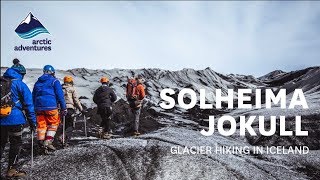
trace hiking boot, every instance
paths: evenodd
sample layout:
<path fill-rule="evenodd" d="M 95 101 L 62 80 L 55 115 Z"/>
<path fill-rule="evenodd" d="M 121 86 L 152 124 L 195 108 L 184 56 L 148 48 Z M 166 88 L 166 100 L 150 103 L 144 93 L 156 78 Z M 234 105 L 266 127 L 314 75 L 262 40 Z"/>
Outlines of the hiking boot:
<path fill-rule="evenodd" d="M 61 136 L 58 136 L 58 140 L 62 145 L 63 143 L 63 135 L 59 135 Z"/>
<path fill-rule="evenodd" d="M 52 141 L 48 140 L 47 140 L 44 141 L 44 146 L 49 150 L 55 151 L 57 149 L 53 146 Z"/>
<path fill-rule="evenodd" d="M 49 155 L 49 152 L 47 148 L 42 148 L 40 151 L 40 155 Z"/>
<path fill-rule="evenodd" d="M 65 138 L 63 141 L 63 135 L 60 135 L 58 138 L 58 140 L 60 143 L 62 147 L 68 147 L 67 139 Z M 64 140 L 64 144 L 63 142 Z"/>
<path fill-rule="evenodd" d="M 107 133 L 109 132 L 104 132 L 102 136 L 103 139 L 110 139 L 112 135 L 113 134 Z"/>
<path fill-rule="evenodd" d="M 132 134 L 135 136 L 139 136 L 141 134 L 137 131 L 136 131 Z"/>
<path fill-rule="evenodd" d="M 38 153 L 41 155 L 46 155 L 47 153 L 47 149 L 44 145 L 44 141 L 43 140 L 39 140 L 38 143 L 38 148 L 39 146 Z"/>
<path fill-rule="evenodd" d="M 18 171 L 18 170 L 14 168 L 10 168 L 7 172 L 6 178 L 7 176 L 7 178 L 18 177 L 22 177 L 26 176 L 26 172 L 22 171 Z"/>
<path fill-rule="evenodd" d="M 102 128 L 99 128 L 97 135 L 98 138 L 102 138 L 104 134 L 104 132 Z"/>
<path fill-rule="evenodd" d="M 98 132 L 97 137 L 99 138 L 103 138 L 104 134 L 104 132 Z"/>
<path fill-rule="evenodd" d="M 111 131 L 107 132 L 107 134 L 111 137 L 113 135 Z"/>

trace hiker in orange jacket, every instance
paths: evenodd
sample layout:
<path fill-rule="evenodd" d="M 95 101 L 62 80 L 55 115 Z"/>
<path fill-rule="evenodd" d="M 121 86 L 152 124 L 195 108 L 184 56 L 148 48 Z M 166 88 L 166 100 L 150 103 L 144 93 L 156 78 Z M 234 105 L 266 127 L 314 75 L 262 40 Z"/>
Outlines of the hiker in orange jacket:
<path fill-rule="evenodd" d="M 128 81 L 126 95 L 130 107 L 132 112 L 134 115 L 134 136 L 136 136 L 140 135 L 139 128 L 139 124 L 141 109 L 143 100 L 144 100 L 146 94 L 145 93 L 145 88 L 143 84 L 144 80 L 143 76 L 142 75 L 138 75 L 138 77 L 134 79 L 129 79 Z"/>

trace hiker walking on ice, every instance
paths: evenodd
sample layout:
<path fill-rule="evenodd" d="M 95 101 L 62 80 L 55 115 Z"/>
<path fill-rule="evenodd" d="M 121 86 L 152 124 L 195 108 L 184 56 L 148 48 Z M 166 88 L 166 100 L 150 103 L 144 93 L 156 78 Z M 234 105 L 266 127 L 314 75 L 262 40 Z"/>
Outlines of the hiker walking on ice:
<path fill-rule="evenodd" d="M 112 135 L 111 130 L 111 121 L 112 109 L 112 105 L 117 99 L 117 97 L 112 88 L 109 87 L 109 80 L 107 77 L 103 77 L 100 79 L 101 85 L 95 92 L 93 97 L 93 101 L 97 104 L 98 108 L 97 114 L 98 113 L 101 117 L 102 121 L 100 126 L 102 128 L 99 133 L 99 137 L 107 139 L 110 139 Z"/>
<path fill-rule="evenodd" d="M 22 80 L 25 74 L 26 74 L 26 70 L 21 64 L 17 64 L 7 70 L 1 78 L 1 108 L 0 121 L 1 143 L 1 148 L 0 159 L 2 158 L 6 144 L 9 138 L 10 147 L 9 152 L 8 168 L 7 172 L 6 177 L 10 178 L 13 177 L 22 177 L 26 175 L 26 172 L 18 170 L 18 161 L 20 153 L 22 146 L 22 133 L 24 124 L 28 121 L 31 131 L 33 132 L 35 131 L 36 123 L 36 119 L 32 97 L 31 92 L 26 84 Z"/>
<path fill-rule="evenodd" d="M 145 88 L 143 84 L 145 80 L 144 79 L 142 75 L 138 75 L 138 77 L 136 78 L 129 78 L 128 81 L 126 91 L 126 95 L 129 105 L 134 116 L 134 130 L 133 135 L 136 136 L 140 135 L 139 129 L 139 125 L 141 109 L 143 101 L 145 97 Z"/>
<path fill-rule="evenodd" d="M 65 129 L 65 135 L 64 139 L 65 141 L 63 143 L 63 133 L 59 136 L 59 140 L 63 146 L 68 146 L 68 142 L 71 138 L 71 135 L 74 127 L 73 126 L 74 116 L 76 112 L 77 108 L 82 114 L 85 114 L 85 112 L 78 97 L 76 90 L 74 86 L 74 82 L 72 76 L 65 76 L 64 79 L 64 83 L 62 86 L 63 91 L 67 109 L 67 113 L 65 117 L 65 127 L 61 127 Z"/>
<path fill-rule="evenodd" d="M 45 154 L 49 150 L 56 150 L 52 143 L 54 139 L 57 130 L 60 122 L 59 107 L 60 105 L 61 110 L 60 112 L 62 116 L 66 116 L 67 112 L 66 104 L 64 98 L 64 94 L 61 85 L 59 81 L 55 76 L 55 69 L 50 65 L 46 65 L 43 69 L 44 74 L 40 77 L 38 79 L 34 86 L 32 94 L 33 94 L 33 99 L 36 112 L 38 128 L 37 126 L 37 136 L 40 146 Z"/>

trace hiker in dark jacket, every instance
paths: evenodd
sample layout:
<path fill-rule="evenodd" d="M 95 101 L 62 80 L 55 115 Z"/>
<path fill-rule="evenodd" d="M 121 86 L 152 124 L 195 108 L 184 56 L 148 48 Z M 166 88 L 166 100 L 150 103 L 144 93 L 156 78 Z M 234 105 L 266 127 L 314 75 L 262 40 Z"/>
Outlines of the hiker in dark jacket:
<path fill-rule="evenodd" d="M 9 156 L 8 170 L 6 175 L 8 178 L 15 177 L 21 177 L 26 175 L 26 173 L 17 169 L 19 156 L 21 150 L 22 144 L 22 133 L 24 124 L 29 123 L 31 131 L 35 131 L 36 123 L 36 119 L 32 97 L 31 92 L 26 84 L 22 80 L 26 72 L 24 67 L 21 65 L 7 69 L 3 76 L 3 77 L 7 79 L 11 79 L 11 99 L 14 104 L 10 114 L 6 116 L 0 118 L 1 146 L 1 157 L 2 157 L 8 138 L 10 143 Z"/>
<path fill-rule="evenodd" d="M 117 97 L 113 90 L 109 87 L 109 79 L 105 77 L 102 77 L 100 81 L 102 84 L 95 92 L 94 94 L 93 101 L 97 104 L 98 108 L 98 113 L 101 117 L 102 121 L 100 126 L 104 128 L 100 130 L 99 135 L 101 138 L 110 139 L 111 137 L 111 129 L 110 125 L 111 123 L 112 107 L 112 103 L 116 101 Z"/>

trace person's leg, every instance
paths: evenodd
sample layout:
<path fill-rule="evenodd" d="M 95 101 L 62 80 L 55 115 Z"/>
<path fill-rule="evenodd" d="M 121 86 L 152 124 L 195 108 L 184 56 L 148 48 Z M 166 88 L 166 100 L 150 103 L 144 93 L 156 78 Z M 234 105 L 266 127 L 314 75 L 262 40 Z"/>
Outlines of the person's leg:
<path fill-rule="evenodd" d="M 103 116 L 104 112 L 103 109 L 100 107 L 98 107 L 97 111 L 97 115 L 99 115 L 101 119 L 100 126 L 97 133 L 98 138 L 102 138 L 104 131 L 104 125 L 105 127 L 104 123 L 104 119 L 103 121 L 104 114 Z"/>
<path fill-rule="evenodd" d="M 101 121 L 100 126 L 98 130 L 98 137 L 101 138 L 104 132 L 104 125 L 105 127 L 104 123 L 103 116 L 102 114 L 99 114 L 101 118 Z"/>
<path fill-rule="evenodd" d="M 134 128 L 135 132 L 139 132 L 139 124 L 140 116 L 141 108 L 139 108 L 134 110 L 133 109 L 134 117 Z"/>
<path fill-rule="evenodd" d="M 104 133 L 108 132 L 108 118 L 107 111 L 106 107 L 105 107 L 100 114 L 101 116 L 102 122 L 101 123 L 103 130 Z"/>
<path fill-rule="evenodd" d="M 111 122 L 112 108 L 110 107 L 106 107 L 105 112 L 105 120 L 104 118 L 105 124 L 104 122 L 105 126 L 104 128 L 105 132 L 107 132 L 109 135 L 111 132 Z"/>
<path fill-rule="evenodd" d="M 7 126 L 0 126 L 0 134 L 1 132 L 0 141 L 1 146 L 0 153 L 0 161 L 3 156 L 4 150 L 8 140 L 8 130 Z"/>
<path fill-rule="evenodd" d="M 46 126 L 48 126 L 46 135 L 45 140 L 49 140 L 52 141 L 55 135 L 58 128 L 60 122 L 60 118 L 59 113 L 57 109 L 54 110 L 46 111 L 46 121 L 48 125 Z"/>
<path fill-rule="evenodd" d="M 73 125 L 74 118 L 73 115 L 75 114 L 75 110 L 70 108 L 69 107 L 68 112 L 65 118 L 65 126 L 66 140 L 70 140 L 72 134 L 73 128 L 74 130 Z"/>
<path fill-rule="evenodd" d="M 104 122 L 103 118 L 104 116 L 104 109 L 100 107 L 98 107 L 97 114 L 100 115 L 101 119 L 100 128 L 103 129 L 105 125 Z"/>
<path fill-rule="evenodd" d="M 131 117 L 132 123 L 131 124 L 131 128 L 133 131 L 134 133 L 136 128 L 135 127 L 135 109 L 131 107 L 130 109 L 131 111 Z"/>
<path fill-rule="evenodd" d="M 99 130 L 99 137 L 105 139 L 110 139 L 110 134 L 109 136 L 110 130 L 109 117 L 108 113 L 109 111 L 109 107 L 106 107 L 100 111 L 100 115 L 102 120 L 101 124 L 103 129 L 101 130 Z"/>
<path fill-rule="evenodd" d="M 44 142 L 47 129 L 47 126 L 46 119 L 45 115 L 43 111 L 39 111 L 41 112 L 37 112 L 36 118 L 37 122 L 37 137 L 39 149 L 39 153 L 46 153 L 46 147 L 44 146 Z"/>
<path fill-rule="evenodd" d="M 104 131 L 105 127 L 105 123 L 104 116 L 101 114 L 100 113 L 101 121 L 99 129 L 99 132 L 102 133 Z"/>
<path fill-rule="evenodd" d="M 46 147 L 52 150 L 55 150 L 55 148 L 52 144 L 53 141 L 57 130 L 60 122 L 60 116 L 58 110 L 59 109 L 55 109 L 55 110 L 46 111 L 46 118 L 47 126 L 48 126 L 46 134 L 45 141 L 44 143 Z"/>
<path fill-rule="evenodd" d="M 38 141 L 44 141 L 45 139 L 45 137 L 47 129 L 46 117 L 45 116 L 43 113 L 44 112 L 38 112 L 36 117 L 37 123 L 37 137 Z"/>
<path fill-rule="evenodd" d="M 9 167 L 11 167 L 16 168 L 17 160 L 18 162 L 18 157 L 20 153 L 22 145 L 22 133 L 23 125 L 13 125 L 15 126 L 10 126 L 8 133 L 9 137 L 10 146 L 9 155 Z"/>
<path fill-rule="evenodd" d="M 7 176 L 10 177 L 25 176 L 26 174 L 25 172 L 19 171 L 17 169 L 17 165 L 20 153 L 22 146 L 22 135 L 23 125 L 13 125 L 15 126 L 10 126 L 8 133 L 10 145 L 9 156 L 9 160 Z"/>

